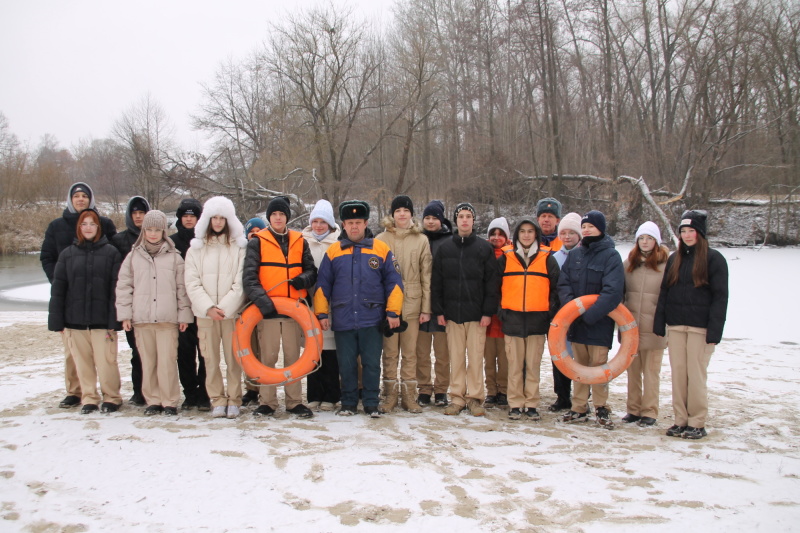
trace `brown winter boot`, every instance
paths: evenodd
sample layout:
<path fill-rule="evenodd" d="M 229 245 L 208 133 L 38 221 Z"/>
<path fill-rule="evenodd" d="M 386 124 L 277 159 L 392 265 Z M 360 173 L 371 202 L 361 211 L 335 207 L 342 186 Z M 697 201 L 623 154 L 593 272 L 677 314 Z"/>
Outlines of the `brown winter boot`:
<path fill-rule="evenodd" d="M 400 402 L 403 409 L 411 413 L 421 413 L 422 409 L 415 400 L 417 385 L 417 381 L 403 381 L 401 384 L 401 395 Z"/>
<path fill-rule="evenodd" d="M 390 413 L 398 406 L 398 384 L 396 380 L 384 380 L 383 395 L 378 408 L 380 413 Z"/>

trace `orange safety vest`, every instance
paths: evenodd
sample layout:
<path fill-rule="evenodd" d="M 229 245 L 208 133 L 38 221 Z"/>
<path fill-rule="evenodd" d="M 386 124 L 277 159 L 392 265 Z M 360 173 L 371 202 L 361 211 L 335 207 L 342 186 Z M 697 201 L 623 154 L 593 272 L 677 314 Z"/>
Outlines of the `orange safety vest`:
<path fill-rule="evenodd" d="M 259 271 L 259 280 L 269 296 L 280 296 L 295 299 L 307 297 L 307 289 L 296 290 L 287 281 L 303 273 L 303 264 L 302 260 L 304 240 L 301 233 L 293 230 L 289 230 L 288 238 L 289 240 L 288 257 L 284 256 L 280 245 L 269 230 L 257 232 L 256 237 L 261 239 L 261 259 Z"/>
<path fill-rule="evenodd" d="M 549 254 L 544 250 L 540 249 L 526 268 L 515 252 L 506 252 L 506 259 L 505 270 L 502 274 L 502 295 L 501 308 L 521 312 L 549 311 L 549 304 L 550 282 L 547 270 L 546 261 Z"/>
<path fill-rule="evenodd" d="M 563 247 L 563 243 L 558 236 L 550 243 L 548 247 L 550 251 L 551 254 L 559 250 Z"/>

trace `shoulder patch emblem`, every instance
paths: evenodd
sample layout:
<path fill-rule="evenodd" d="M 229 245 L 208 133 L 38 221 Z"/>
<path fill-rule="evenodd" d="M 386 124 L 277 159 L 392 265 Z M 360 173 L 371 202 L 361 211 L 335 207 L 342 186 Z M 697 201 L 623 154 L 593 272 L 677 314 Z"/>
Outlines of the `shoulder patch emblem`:
<path fill-rule="evenodd" d="M 395 269 L 398 273 L 400 273 L 400 269 L 399 264 L 396 258 L 394 256 L 393 259 L 393 265 Z"/>
<path fill-rule="evenodd" d="M 377 269 L 380 267 L 380 263 L 377 257 L 370 257 L 368 261 L 368 263 L 369 267 L 373 269 Z"/>

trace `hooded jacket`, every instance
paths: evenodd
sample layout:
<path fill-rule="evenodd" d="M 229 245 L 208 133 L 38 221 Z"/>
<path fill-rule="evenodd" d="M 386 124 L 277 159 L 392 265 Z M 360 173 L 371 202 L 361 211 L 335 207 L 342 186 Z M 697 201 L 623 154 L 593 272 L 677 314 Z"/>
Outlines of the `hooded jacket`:
<path fill-rule="evenodd" d="M 721 341 L 727 312 L 728 296 L 728 267 L 725 259 L 719 251 L 708 248 L 708 284 L 698 288 L 694 286 L 692 273 L 695 257 L 695 246 L 687 247 L 681 264 L 677 283 L 671 286 L 667 286 L 667 275 L 663 276 L 653 327 L 654 333 L 662 337 L 666 335 L 666 325 L 683 325 L 707 329 L 706 343 L 715 344 Z M 668 273 L 676 257 L 677 252 L 671 255 L 664 270 Z"/>
<path fill-rule="evenodd" d="M 102 235 L 97 242 L 85 241 L 82 245 L 75 238 L 75 244 L 65 249 L 58 258 L 52 282 L 49 306 L 48 329 L 52 331 L 62 331 L 66 328 L 75 329 L 97 329 L 120 330 L 121 326 L 116 318 L 115 303 L 115 289 L 121 262 L 121 257 L 117 249 L 110 244 L 106 236 Z"/>
<path fill-rule="evenodd" d="M 452 223 L 447 219 L 443 219 L 442 224 L 439 230 L 435 232 L 431 232 L 423 228 L 423 233 L 428 239 L 431 250 L 432 259 L 435 256 L 436 252 L 447 239 L 452 237 Z M 446 327 L 438 325 L 438 315 L 432 314 L 431 319 L 427 322 L 420 325 L 420 331 L 431 333 L 446 331 Z"/>
<path fill-rule="evenodd" d="M 461 323 L 480 321 L 483 316 L 490 317 L 496 313 L 499 304 L 498 263 L 492 246 L 474 233 L 466 237 L 462 237 L 457 234 L 443 243 L 434 257 L 431 286 L 433 314 L 444 316 L 446 320 Z"/>
<path fill-rule="evenodd" d="M 516 337 L 527 337 L 531 335 L 545 335 L 549 330 L 550 322 L 560 308 L 557 287 L 560 272 L 557 262 L 547 249 L 539 246 L 541 230 L 533 219 L 524 218 L 518 222 L 514 231 L 513 241 L 516 245 L 512 250 L 508 251 L 499 259 L 501 303 L 499 317 L 502 323 L 502 330 L 505 335 Z M 522 311 L 505 308 L 501 302 L 517 299 L 521 302 L 525 302 L 532 297 L 547 302 L 548 309 L 544 311 Z M 525 223 L 532 224 L 536 230 L 536 237 L 527 259 L 523 256 L 524 250 L 519 243 L 520 227 Z M 533 280 L 535 276 L 541 279 L 542 273 L 533 273 L 535 262 L 544 260 L 547 291 L 540 295 L 529 294 L 534 290 L 534 283 L 528 283 L 527 278 Z M 523 277 L 523 283 L 510 283 L 512 277 L 516 278 Z M 522 290 L 511 290 L 513 285 L 522 285 Z M 512 295 L 506 292 L 512 291 Z"/>
<path fill-rule="evenodd" d="M 157 254 L 151 257 L 140 238 L 123 262 L 120 269 L 116 291 L 116 308 L 118 321 L 131 320 L 134 325 L 142 323 L 192 323 L 194 319 L 191 308 L 191 303 L 186 292 L 184 278 L 184 262 L 171 239 L 166 238 Z"/>
<path fill-rule="evenodd" d="M 135 223 L 133 222 L 131 208 L 135 201 L 144 202 L 147 212 L 152 208 L 149 203 L 143 196 L 132 196 L 128 202 L 125 215 L 126 229 L 114 235 L 110 242 L 120 251 L 123 260 L 127 257 L 140 235 L 141 228 L 136 227 Z"/>
<path fill-rule="evenodd" d="M 188 211 L 192 211 L 199 219 L 202 214 L 203 208 L 198 200 L 191 198 L 184 198 L 180 203 L 176 211 L 176 215 L 177 219 L 175 224 L 177 232 L 169 236 L 184 259 L 191 242 L 195 235 L 195 228 L 185 228 L 182 222 L 182 218 Z"/>
<path fill-rule="evenodd" d="M 335 225 L 328 234 L 320 241 L 314 236 L 310 225 L 303 229 L 302 234 L 307 243 L 315 265 L 319 269 L 325 254 L 329 247 L 338 241 L 341 233 L 339 226 Z M 331 328 L 323 331 L 323 350 L 336 350 L 334 330 Z M 309 288 L 309 295 L 315 294 L 316 288 L 316 283 L 314 287 Z M 328 320 L 333 323 L 331 315 Z"/>
<path fill-rule="evenodd" d="M 48 226 L 41 248 L 40 259 L 44 271 L 49 281 L 53 282 L 55 266 L 61 252 L 71 245 L 76 238 L 77 223 L 80 213 L 76 211 L 72 203 L 72 191 L 77 186 L 82 186 L 91 191 L 90 187 L 86 183 L 78 182 L 70 186 L 67 195 L 67 206 L 63 212 L 62 217 L 52 220 Z M 100 216 L 101 230 L 103 235 L 110 241 L 116 233 L 115 225 L 109 218 Z M 88 209 L 95 209 L 95 197 L 92 191 Z"/>
<path fill-rule="evenodd" d="M 226 318 L 233 319 L 246 302 L 242 287 L 242 272 L 247 242 L 243 234 L 243 224 L 236 218 L 234 205 L 229 199 L 222 197 L 214 197 L 207 201 L 197 225 L 195 235 L 201 236 L 193 238 L 185 259 L 185 280 L 186 290 L 191 302 L 194 315 L 206 319 L 208 310 L 215 306 L 220 308 L 224 313 Z M 212 217 L 218 215 L 225 216 L 230 232 L 230 242 L 223 236 L 207 238 L 206 233 Z"/>
<path fill-rule="evenodd" d="M 418 321 L 420 313 L 431 313 L 430 294 L 430 284 L 432 265 L 432 257 L 428 240 L 422 232 L 422 228 L 416 219 L 412 219 L 411 226 L 407 229 L 396 228 L 393 217 L 386 216 L 380 223 L 385 230 L 375 238 L 388 244 L 399 265 L 402 278 L 404 299 L 402 315 L 405 321 L 413 320 Z"/>
<path fill-rule="evenodd" d="M 586 246 L 584 240 L 570 252 L 562 268 L 558 283 L 558 292 L 562 306 L 580 296 L 599 294 L 597 302 L 572 323 L 568 334 L 568 341 L 589 345 L 611 347 L 615 323 L 607 315 L 622 302 L 624 289 L 624 274 L 621 257 L 615 248 L 614 240 L 605 234 L 601 239 Z"/>

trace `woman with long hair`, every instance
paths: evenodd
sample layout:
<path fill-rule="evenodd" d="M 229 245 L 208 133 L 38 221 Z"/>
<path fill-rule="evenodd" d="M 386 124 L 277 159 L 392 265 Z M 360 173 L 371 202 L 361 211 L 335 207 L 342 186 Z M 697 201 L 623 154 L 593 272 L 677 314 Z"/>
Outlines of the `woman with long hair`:
<path fill-rule="evenodd" d="M 65 249 L 59 256 L 55 267 L 49 306 L 48 330 L 61 333 L 74 358 L 82 395 L 82 415 L 100 410 L 104 412 L 116 412 L 122 404 L 120 392 L 120 377 L 117 359 L 117 331 L 121 328 L 115 313 L 115 288 L 121 263 L 121 255 L 103 233 L 100 216 L 90 207 L 81 212 L 77 221 L 76 237 L 73 245 Z M 98 376 L 103 402 L 99 407 L 101 397 L 97 390 Z"/>
<path fill-rule="evenodd" d="M 705 426 L 708 409 L 707 386 L 707 368 L 716 345 L 721 342 L 728 302 L 728 268 L 724 257 L 716 250 L 709 248 L 706 238 L 707 212 L 698 210 L 691 210 L 683 213 L 679 227 L 680 239 L 678 250 L 669 258 L 661 288 L 654 323 L 654 334 L 667 337 L 672 378 L 672 395 L 675 424 L 667 430 L 666 435 L 698 440 L 706 436 Z"/>
<path fill-rule="evenodd" d="M 659 227 L 654 222 L 648 221 L 640 226 L 636 233 L 636 242 L 623 264 L 625 272 L 625 295 L 624 304 L 632 313 L 639 327 L 639 344 L 638 353 L 627 370 L 628 384 L 627 413 L 621 420 L 626 423 L 637 423 L 642 427 L 655 425 L 658 414 L 660 374 L 666 340 L 653 334 L 653 323 L 661 286 L 669 253 L 667 247 L 662 245 Z"/>
<path fill-rule="evenodd" d="M 206 365 L 206 388 L 211 400 L 213 417 L 236 419 L 239 415 L 242 401 L 241 368 L 233 351 L 233 333 L 236 314 L 241 310 L 245 302 L 242 285 L 242 274 L 246 243 L 242 224 L 236 217 L 235 208 L 230 199 L 223 197 L 213 197 L 204 204 L 202 214 L 195 227 L 195 236 L 186 255 L 185 270 L 185 286 L 197 320 L 200 349 Z M 227 384 L 224 383 L 220 365 L 220 342 L 222 342 L 227 370 Z"/>

